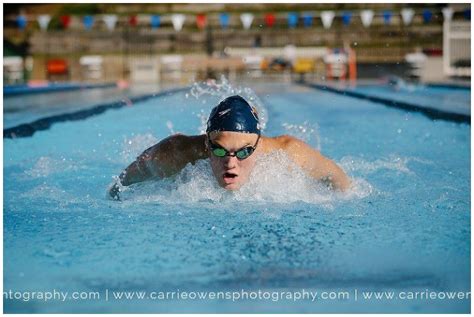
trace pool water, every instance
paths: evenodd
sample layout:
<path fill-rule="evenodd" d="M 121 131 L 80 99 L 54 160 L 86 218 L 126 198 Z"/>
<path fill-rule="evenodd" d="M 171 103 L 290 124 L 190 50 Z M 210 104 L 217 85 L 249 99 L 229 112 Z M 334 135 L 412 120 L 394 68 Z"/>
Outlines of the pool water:
<path fill-rule="evenodd" d="M 350 90 L 376 97 L 387 98 L 394 101 L 401 102 L 405 102 L 427 108 L 432 108 L 458 114 L 470 114 L 470 108 L 471 104 L 470 100 L 471 96 L 469 88 L 434 87 L 427 85 L 418 85 L 406 83 L 402 81 L 398 84 L 374 85 L 359 85 L 350 88 Z"/>
<path fill-rule="evenodd" d="M 80 110 L 89 109 L 98 104 L 113 102 L 123 100 L 137 96 L 158 92 L 160 88 L 155 85 L 143 84 L 128 87 L 122 89 L 114 86 L 99 88 L 92 88 L 71 90 L 59 91 L 52 93 L 38 93 L 22 95 L 14 95 L 4 98 L 3 105 L 4 119 L 3 117 L 4 128 L 8 128 L 16 126 L 20 124 L 30 123 L 35 120 L 46 117 Z"/>
<path fill-rule="evenodd" d="M 4 139 L 4 290 L 23 291 L 80 291 L 101 293 L 101 299 L 58 301 L 4 299 L 5 312 L 71 313 L 84 312 L 283 312 L 294 313 L 345 312 L 470 313 L 470 299 L 364 300 L 351 298 L 330 300 L 199 300 L 155 299 L 103 300 L 106 293 L 144 291 L 301 291 L 387 291 L 400 292 L 447 291 L 470 292 L 470 125 L 444 121 L 433 121 L 418 113 L 408 113 L 371 102 L 295 85 L 271 84 L 240 88 L 224 82 L 219 86 L 196 84 L 190 91 L 152 99 L 80 121 L 59 123 L 28 138 Z M 223 97 L 239 92 L 257 105 L 265 123 L 265 135 L 291 134 L 299 137 L 338 163 L 353 178 L 354 188 L 345 194 L 331 192 L 307 177 L 290 162 L 284 153 L 276 152 L 259 160 L 249 183 L 235 194 L 219 188 L 212 176 L 208 160 L 188 166 L 175 178 L 132 186 L 124 192 L 124 201 L 118 202 L 106 199 L 106 190 L 116 176 L 144 149 L 172 133 L 201 134 L 211 108 Z"/>

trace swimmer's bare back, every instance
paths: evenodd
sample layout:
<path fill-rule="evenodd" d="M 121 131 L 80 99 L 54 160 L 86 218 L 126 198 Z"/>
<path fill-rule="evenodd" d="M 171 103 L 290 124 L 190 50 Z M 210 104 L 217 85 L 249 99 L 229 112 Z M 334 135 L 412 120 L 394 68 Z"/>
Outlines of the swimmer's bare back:
<path fill-rule="evenodd" d="M 209 158 L 209 153 L 206 144 L 207 135 L 188 136 L 181 134 L 176 134 L 164 139 L 146 150 L 119 175 L 120 184 L 116 183 L 109 190 L 110 197 L 116 200 L 121 200 L 119 195 L 121 186 L 127 186 L 137 183 L 153 179 L 165 178 L 176 174 L 182 170 L 188 163 L 194 164 L 196 161 Z M 343 191 L 350 187 L 350 180 L 341 168 L 331 160 L 323 156 L 319 151 L 315 150 L 301 140 L 287 135 L 275 137 L 262 137 L 257 149 L 253 155 L 258 155 L 281 149 L 285 151 L 292 160 L 311 176 L 318 180 L 328 183 L 332 188 Z"/>

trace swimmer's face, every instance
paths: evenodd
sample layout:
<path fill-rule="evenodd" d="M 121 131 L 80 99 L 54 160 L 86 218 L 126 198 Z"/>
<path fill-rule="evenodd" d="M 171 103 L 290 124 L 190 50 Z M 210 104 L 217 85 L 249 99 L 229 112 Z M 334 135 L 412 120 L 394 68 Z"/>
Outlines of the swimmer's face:
<path fill-rule="evenodd" d="M 257 150 L 247 158 L 241 160 L 234 156 L 217 157 L 209 151 L 211 165 L 214 174 L 220 186 L 228 190 L 237 190 L 248 181 L 251 172 L 255 165 L 258 149 L 258 144 L 257 146 Z M 225 131 L 221 132 L 210 132 L 210 141 L 215 145 L 223 148 L 232 154 L 241 149 L 248 146 L 255 146 L 258 138 L 257 134 L 234 132 Z M 207 142 L 208 149 L 210 148 Z"/>

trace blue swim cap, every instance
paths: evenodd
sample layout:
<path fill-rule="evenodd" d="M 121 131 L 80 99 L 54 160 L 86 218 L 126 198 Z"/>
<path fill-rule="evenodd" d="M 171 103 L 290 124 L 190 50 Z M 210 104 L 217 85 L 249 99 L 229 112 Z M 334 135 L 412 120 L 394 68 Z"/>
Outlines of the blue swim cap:
<path fill-rule="evenodd" d="M 250 105 L 245 99 L 238 95 L 227 97 L 214 108 L 212 110 L 208 120 L 206 132 L 208 133 L 214 131 L 229 131 L 247 133 L 253 133 L 260 134 L 260 128 L 258 116 L 256 109 Z"/>

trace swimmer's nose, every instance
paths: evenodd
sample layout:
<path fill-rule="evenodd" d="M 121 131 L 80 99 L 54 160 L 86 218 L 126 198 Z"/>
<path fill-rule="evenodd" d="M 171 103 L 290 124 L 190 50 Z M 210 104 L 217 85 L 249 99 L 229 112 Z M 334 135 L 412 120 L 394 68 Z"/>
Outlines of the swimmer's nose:
<path fill-rule="evenodd" d="M 231 169 L 237 166 L 237 161 L 238 161 L 237 157 L 233 156 L 226 156 L 224 159 L 224 165 L 226 169 Z"/>

